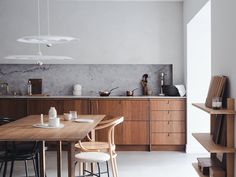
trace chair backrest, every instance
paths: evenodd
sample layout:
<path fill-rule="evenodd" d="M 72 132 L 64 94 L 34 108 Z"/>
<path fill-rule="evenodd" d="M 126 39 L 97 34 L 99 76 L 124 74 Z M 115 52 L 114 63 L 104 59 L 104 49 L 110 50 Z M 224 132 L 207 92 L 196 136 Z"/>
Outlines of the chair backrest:
<path fill-rule="evenodd" d="M 104 121 L 103 121 L 94 129 L 96 130 L 105 129 L 103 128 L 108 128 L 108 142 L 111 146 L 115 144 L 115 136 L 114 138 L 115 127 L 124 121 L 124 117 L 115 117 L 115 118 Z"/>
<path fill-rule="evenodd" d="M 0 126 L 11 122 L 15 120 L 14 119 L 6 117 L 0 117 Z"/>
<path fill-rule="evenodd" d="M 5 151 L 7 151 L 9 153 L 30 153 L 35 152 L 38 148 L 38 143 L 37 141 L 33 142 L 25 142 L 23 141 L 19 142 L 11 141 L 9 142 L 4 142 L 4 147 Z M 15 119 L 6 117 L 0 117 L 0 126 L 11 122 L 15 121 Z"/>

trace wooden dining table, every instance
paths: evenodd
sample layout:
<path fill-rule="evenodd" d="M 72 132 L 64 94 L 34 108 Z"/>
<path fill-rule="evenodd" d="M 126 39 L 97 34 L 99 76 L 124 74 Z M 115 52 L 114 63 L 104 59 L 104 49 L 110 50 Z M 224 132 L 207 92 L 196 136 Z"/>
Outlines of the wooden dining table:
<path fill-rule="evenodd" d="M 57 116 L 61 118 L 61 123 L 65 126 L 62 128 L 37 128 L 32 125 L 39 124 L 40 120 L 40 115 L 31 115 L 26 117 L 25 117 L 10 123 L 0 126 L 0 141 L 38 141 L 40 148 L 40 177 L 45 177 L 45 142 L 52 141 L 56 142 L 57 146 L 57 176 L 60 177 L 62 176 L 62 142 L 66 142 L 68 145 L 67 153 L 68 151 L 68 177 L 75 177 L 75 167 L 74 163 L 75 149 L 74 144 L 79 140 L 83 140 L 89 132 L 91 132 L 96 126 L 106 115 L 79 115 L 78 117 L 81 119 L 92 119 L 94 122 L 84 123 L 72 121 L 64 121 L 63 116 Z M 48 118 L 46 116 L 43 121 L 48 122 Z"/>

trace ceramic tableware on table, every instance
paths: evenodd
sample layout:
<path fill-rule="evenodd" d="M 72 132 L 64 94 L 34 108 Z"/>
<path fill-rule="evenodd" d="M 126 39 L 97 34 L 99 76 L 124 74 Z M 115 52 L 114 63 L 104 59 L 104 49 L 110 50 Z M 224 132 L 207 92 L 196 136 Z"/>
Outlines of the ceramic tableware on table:
<path fill-rule="evenodd" d="M 49 121 L 48 126 L 51 127 L 59 127 L 60 125 L 60 118 L 49 118 Z"/>
<path fill-rule="evenodd" d="M 56 107 L 51 107 L 49 110 L 49 114 L 48 112 L 49 118 L 57 118 L 57 112 L 55 108 Z"/>
<path fill-rule="evenodd" d="M 72 115 L 69 113 L 64 113 L 64 120 L 69 121 L 72 119 Z"/>
<path fill-rule="evenodd" d="M 71 115 L 71 119 L 77 119 L 78 118 L 77 113 L 77 111 L 71 111 L 69 112 Z"/>

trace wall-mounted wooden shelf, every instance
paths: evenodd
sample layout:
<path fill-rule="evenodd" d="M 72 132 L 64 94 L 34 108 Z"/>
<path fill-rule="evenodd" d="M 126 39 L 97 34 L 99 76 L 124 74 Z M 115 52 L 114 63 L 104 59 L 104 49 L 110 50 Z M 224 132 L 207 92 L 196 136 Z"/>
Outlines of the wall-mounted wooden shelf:
<path fill-rule="evenodd" d="M 195 139 L 209 152 L 212 153 L 235 153 L 236 151 L 236 149 L 234 148 L 222 146 L 215 144 L 212 139 L 212 135 L 211 135 L 208 133 L 194 133 L 192 134 Z"/>
<path fill-rule="evenodd" d="M 235 110 L 223 109 L 216 110 L 211 108 L 206 107 L 204 103 L 193 103 L 192 105 L 210 114 L 216 114 L 214 115 L 221 114 L 228 115 L 232 115 L 236 114 L 236 111 Z"/>
<path fill-rule="evenodd" d="M 227 109 L 214 110 L 214 109 L 206 107 L 205 104 L 201 103 L 193 103 L 193 107 L 194 106 L 210 114 L 210 133 L 192 133 L 193 137 L 197 139 L 197 140 L 207 151 L 211 153 L 211 158 L 215 158 L 217 153 L 225 153 L 226 157 L 226 171 L 227 177 L 234 177 L 234 154 L 236 150 L 234 147 L 234 117 L 236 113 L 234 109 L 235 105 L 235 100 L 231 98 L 227 98 Z M 214 132 L 216 117 L 215 115 L 225 115 L 223 117 L 226 122 L 226 146 L 221 146 L 214 143 L 212 139 L 212 135 Z M 205 177 L 200 171 L 197 164 L 193 164 L 193 166 L 196 170 L 199 176 L 201 177 Z"/>
<path fill-rule="evenodd" d="M 192 163 L 192 165 L 196 171 L 198 173 L 199 177 L 208 177 L 210 176 L 203 175 L 198 166 L 198 163 Z"/>

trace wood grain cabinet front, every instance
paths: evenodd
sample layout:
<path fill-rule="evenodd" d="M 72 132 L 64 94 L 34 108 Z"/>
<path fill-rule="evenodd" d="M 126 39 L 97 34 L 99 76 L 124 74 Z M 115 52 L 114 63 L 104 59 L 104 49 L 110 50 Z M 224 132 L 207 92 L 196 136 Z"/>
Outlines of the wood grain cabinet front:
<path fill-rule="evenodd" d="M 56 107 L 58 115 L 71 111 L 76 111 L 80 114 L 105 114 L 107 119 L 116 116 L 124 116 L 124 122 L 115 128 L 115 143 L 123 150 L 147 150 L 155 150 L 154 146 L 158 147 L 161 146 L 163 150 L 176 150 L 168 146 L 180 146 L 185 148 L 186 140 L 186 100 L 177 98 L 139 99 L 127 99 L 119 98 L 121 99 L 103 98 L 94 99 L 92 98 L 75 99 L 67 98 L 28 98 L 24 99 L 0 99 L 0 116 L 5 116 L 15 118 L 20 118 L 29 115 L 36 115 L 43 114 L 47 115 L 50 107 Z M 107 130 L 103 130 L 96 133 L 96 139 L 99 141 L 107 141 Z"/>
<path fill-rule="evenodd" d="M 61 115 L 67 112 L 72 111 L 77 111 L 78 114 L 88 114 L 89 108 L 88 109 L 89 101 L 86 99 L 77 100 L 75 99 L 28 99 L 27 104 L 27 109 L 28 115 L 44 114 L 47 115 L 50 108 L 51 107 L 55 107 L 59 116 L 59 114 Z"/>
<path fill-rule="evenodd" d="M 151 136 L 151 145 L 157 146 L 161 146 L 165 145 L 168 146 L 181 145 L 185 147 L 186 141 L 186 103 L 185 99 L 159 99 L 155 100 L 151 100 L 150 102 L 151 122 L 150 120 L 151 128 L 150 132 Z"/>
<path fill-rule="evenodd" d="M 149 143 L 149 104 L 148 100 L 117 100 L 103 99 L 101 100 L 92 100 L 90 104 L 91 104 L 91 113 L 94 114 L 105 114 L 106 118 L 110 118 L 114 116 L 124 116 L 125 121 L 115 129 L 115 138 L 116 144 L 121 145 L 148 145 Z M 102 142 L 105 138 L 107 133 L 106 130 L 102 130 L 104 131 L 99 131 L 97 134 L 97 139 Z"/>
<path fill-rule="evenodd" d="M 1 99 L 0 100 L 0 117 L 5 117 L 14 119 L 18 119 L 26 116 L 27 114 L 27 103 L 25 99 L 9 99 L 3 98 Z"/>

